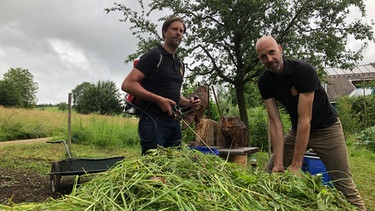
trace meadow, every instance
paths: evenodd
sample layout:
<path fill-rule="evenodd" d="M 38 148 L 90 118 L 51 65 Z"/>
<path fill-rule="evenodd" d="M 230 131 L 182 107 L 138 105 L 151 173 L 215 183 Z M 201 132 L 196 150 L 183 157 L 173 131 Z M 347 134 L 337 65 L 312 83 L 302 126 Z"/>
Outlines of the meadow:
<path fill-rule="evenodd" d="M 72 143 L 71 152 L 73 156 L 80 157 L 104 157 L 122 155 L 128 158 L 140 156 L 140 152 L 139 139 L 137 133 L 137 119 L 130 118 L 126 118 L 119 116 L 114 117 L 94 115 L 80 115 L 72 112 Z M 68 119 L 67 112 L 63 112 L 52 109 L 36 109 L 32 110 L 4 108 L 0 106 L 0 141 L 5 141 L 46 137 L 50 137 L 55 140 L 60 139 L 67 139 L 67 126 Z M 27 169 L 45 174 L 50 170 L 50 162 L 60 160 L 66 157 L 63 146 L 59 145 L 51 145 L 44 143 L 38 143 L 31 147 L 27 145 L 11 146 L 0 146 L 0 155 L 2 158 L 0 164 L 0 168 L 12 168 Z M 375 210 L 375 176 L 375 167 L 373 163 L 375 160 L 375 153 L 362 148 L 358 148 L 355 144 L 355 136 L 350 134 L 347 138 L 347 143 L 349 156 L 353 177 L 364 200 L 368 210 Z M 254 155 L 258 162 L 258 167 L 262 168 L 269 157 L 267 152 L 260 152 Z"/>

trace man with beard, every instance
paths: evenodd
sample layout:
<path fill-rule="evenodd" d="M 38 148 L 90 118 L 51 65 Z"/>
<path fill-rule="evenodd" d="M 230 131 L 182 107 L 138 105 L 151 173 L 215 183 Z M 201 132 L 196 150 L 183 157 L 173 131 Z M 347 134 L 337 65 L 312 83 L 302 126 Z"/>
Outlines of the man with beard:
<path fill-rule="evenodd" d="M 181 128 L 179 120 L 174 117 L 176 111 L 176 106 L 189 107 L 196 109 L 200 109 L 200 100 L 192 98 L 190 99 L 181 96 L 181 85 L 183 81 L 184 67 L 176 52 L 186 31 L 186 26 L 182 18 L 176 17 L 171 17 L 164 22 L 162 28 L 162 34 L 164 41 L 163 45 L 149 51 L 143 55 L 135 66 L 122 83 L 122 90 L 141 100 L 140 106 L 141 110 L 140 118 L 138 128 L 139 135 L 141 139 L 142 155 L 145 155 L 149 149 L 155 149 L 160 146 L 167 147 L 180 146 L 182 137 Z"/>
<path fill-rule="evenodd" d="M 264 65 L 266 69 L 258 81 L 258 87 L 265 104 L 268 115 L 270 126 L 270 136 L 272 145 L 273 153 L 266 167 L 271 172 L 284 172 L 285 169 L 297 173 L 301 171 L 302 163 L 306 150 L 311 148 L 316 152 L 325 166 L 334 186 L 343 193 L 347 200 L 356 206 L 361 210 L 366 210 L 365 206 L 355 184 L 352 179 L 348 159 L 345 139 L 340 120 L 336 111 L 329 101 L 326 93 L 320 82 L 315 69 L 311 65 L 304 61 L 287 59 L 282 54 L 282 48 L 272 36 L 264 36 L 259 39 L 256 44 L 256 51 L 259 59 Z M 290 117 L 292 127 L 284 137 L 283 124 L 281 120 L 277 102 L 281 103 L 286 109 Z"/>

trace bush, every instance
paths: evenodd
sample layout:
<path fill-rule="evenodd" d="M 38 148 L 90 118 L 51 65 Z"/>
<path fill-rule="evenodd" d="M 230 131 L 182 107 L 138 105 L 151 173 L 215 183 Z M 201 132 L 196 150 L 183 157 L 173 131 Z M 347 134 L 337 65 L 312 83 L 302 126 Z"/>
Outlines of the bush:
<path fill-rule="evenodd" d="M 249 126 L 250 146 L 256 146 L 262 148 L 267 149 L 268 145 L 268 129 L 267 114 L 266 110 L 262 107 L 255 107 L 257 108 L 252 108 L 248 110 L 249 122 Z"/>
<path fill-rule="evenodd" d="M 339 114 L 340 119 L 342 123 L 345 134 L 349 134 L 358 133 L 358 131 L 364 130 L 364 129 L 375 125 L 375 119 L 373 118 L 375 115 L 375 106 L 371 106 L 375 104 L 375 95 L 370 96 L 362 97 L 352 97 L 354 98 L 343 97 L 338 100 L 336 104 L 336 108 Z"/>
<path fill-rule="evenodd" d="M 365 130 L 361 131 L 361 132 L 357 137 L 358 143 L 357 141 L 358 146 L 363 147 L 367 149 L 375 152 L 375 126 L 367 128 Z"/>
<path fill-rule="evenodd" d="M 268 149 L 268 121 L 267 112 L 265 108 L 263 107 L 256 107 L 248 110 L 249 122 L 250 145 L 260 147 L 260 148 L 265 150 L 266 152 Z M 283 123 L 284 129 L 284 133 L 286 133 L 291 127 L 291 123 L 288 115 L 283 108 L 280 108 L 280 113 L 281 119 Z"/>
<path fill-rule="evenodd" d="M 336 108 L 339 115 L 339 117 L 341 121 L 345 135 L 354 133 L 359 130 L 360 127 L 358 114 L 355 113 L 352 108 L 353 107 L 353 103 L 351 99 L 347 97 L 343 97 L 338 100 L 336 104 Z"/>

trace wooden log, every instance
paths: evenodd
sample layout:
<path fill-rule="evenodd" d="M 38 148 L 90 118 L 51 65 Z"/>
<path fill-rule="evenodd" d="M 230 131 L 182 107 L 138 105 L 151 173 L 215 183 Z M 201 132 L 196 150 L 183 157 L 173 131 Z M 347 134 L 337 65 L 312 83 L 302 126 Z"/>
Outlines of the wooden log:
<path fill-rule="evenodd" d="M 222 133 L 221 128 L 221 122 L 217 122 L 207 118 L 202 118 L 197 122 L 195 131 L 197 135 L 196 139 L 195 139 L 197 147 L 198 146 L 204 146 L 206 145 L 211 146 L 215 146 L 222 142 L 225 139 Z M 203 144 L 201 140 L 200 140 L 201 138 L 204 142 Z"/>
<path fill-rule="evenodd" d="M 248 130 L 245 124 L 241 121 L 239 117 L 233 116 L 226 116 L 222 118 L 221 125 L 221 129 L 225 138 L 226 138 L 227 142 L 228 143 L 224 143 L 218 144 L 221 146 L 229 147 L 233 148 L 244 147 L 248 146 L 249 137 L 248 132 Z"/>
<path fill-rule="evenodd" d="M 244 166 L 247 166 L 248 155 L 230 155 L 228 161 L 231 162 L 237 163 Z"/>
<path fill-rule="evenodd" d="M 249 141 L 248 131 L 245 125 L 238 117 L 232 116 L 227 116 L 222 118 L 222 121 L 218 122 L 204 117 L 198 120 L 196 123 L 195 131 L 197 135 L 196 140 L 196 146 L 201 145 L 218 146 L 235 148 L 248 146 L 248 139 Z M 201 142 L 200 138 L 205 143 L 200 143 Z"/>

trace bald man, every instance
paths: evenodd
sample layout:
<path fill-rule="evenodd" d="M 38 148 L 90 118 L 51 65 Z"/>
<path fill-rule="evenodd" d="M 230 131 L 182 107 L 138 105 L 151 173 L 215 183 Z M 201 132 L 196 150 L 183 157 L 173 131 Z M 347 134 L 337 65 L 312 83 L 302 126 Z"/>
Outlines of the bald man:
<path fill-rule="evenodd" d="M 256 44 L 256 51 L 258 57 L 266 69 L 258 81 L 258 87 L 265 104 L 268 115 L 270 126 L 269 127 L 273 153 L 266 167 L 269 171 L 276 172 L 284 172 L 285 169 L 297 173 L 301 171 L 302 163 L 306 149 L 313 149 L 317 154 L 325 166 L 335 187 L 342 192 L 348 201 L 357 206 L 359 210 L 366 210 L 365 206 L 355 184 L 352 179 L 348 159 L 345 139 L 341 123 L 335 108 L 331 105 L 318 77 L 315 69 L 308 62 L 297 60 L 291 60 L 283 57 L 282 48 L 272 36 L 264 36 L 259 39 Z M 277 102 L 281 103 L 286 109 L 290 117 L 292 128 L 284 135 L 283 124 L 281 120 Z"/>

